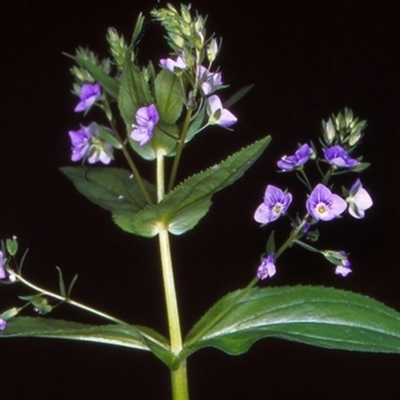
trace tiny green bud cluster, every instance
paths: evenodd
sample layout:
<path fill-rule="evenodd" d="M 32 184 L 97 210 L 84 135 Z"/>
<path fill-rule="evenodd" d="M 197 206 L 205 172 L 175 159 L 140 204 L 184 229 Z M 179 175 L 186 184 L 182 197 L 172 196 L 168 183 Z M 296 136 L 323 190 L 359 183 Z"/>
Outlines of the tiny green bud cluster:
<path fill-rule="evenodd" d="M 326 146 L 331 146 L 336 144 L 340 144 L 345 148 L 351 148 L 359 143 L 363 135 L 363 131 L 367 125 L 367 120 L 359 120 L 357 117 L 355 118 L 351 109 L 345 108 L 344 112 L 339 112 L 336 116 L 334 115 L 327 121 L 322 120 L 322 135 Z"/>

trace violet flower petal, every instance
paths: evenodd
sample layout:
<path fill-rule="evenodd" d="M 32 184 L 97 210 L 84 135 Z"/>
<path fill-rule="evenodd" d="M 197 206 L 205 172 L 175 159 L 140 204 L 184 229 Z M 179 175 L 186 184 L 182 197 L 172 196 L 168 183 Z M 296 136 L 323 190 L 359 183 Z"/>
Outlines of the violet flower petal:
<path fill-rule="evenodd" d="M 305 164 L 309 159 L 312 153 L 311 147 L 307 144 L 303 144 L 295 153 L 294 155 L 288 156 L 283 156 L 277 163 L 279 168 L 285 171 L 289 171 L 299 167 Z"/>
<path fill-rule="evenodd" d="M 347 151 L 337 144 L 328 148 L 323 149 L 324 155 L 326 159 L 329 163 L 338 167 L 347 168 L 351 168 L 360 165 L 358 161 L 350 157 Z"/>
<path fill-rule="evenodd" d="M 97 100 L 100 96 L 101 92 L 101 89 L 100 84 L 96 83 L 97 84 L 83 84 L 81 88 L 79 96 L 81 101 L 78 103 L 74 110 L 76 112 L 80 112 L 85 111 L 91 107 Z"/>
<path fill-rule="evenodd" d="M 3 253 L 0 249 L 0 280 L 3 279 L 5 279 L 7 276 L 6 271 L 3 265 Z"/>
<path fill-rule="evenodd" d="M 209 110 L 209 124 L 215 124 L 220 125 L 224 127 L 228 127 L 232 125 L 237 122 L 237 118 L 228 110 L 223 108 L 222 103 L 220 99 L 217 95 L 213 95 L 208 98 Z M 218 118 L 215 114 L 219 114 Z"/>
<path fill-rule="evenodd" d="M 277 219 L 286 212 L 289 206 L 292 201 L 292 195 L 289 193 L 285 193 L 280 189 L 272 185 L 268 185 L 265 192 L 264 198 L 264 202 L 259 206 L 255 212 L 254 217 L 255 221 L 261 223 L 266 224 L 273 221 Z"/>
<path fill-rule="evenodd" d="M 0 318 L 0 331 L 4 330 L 6 328 L 7 324 L 7 322 L 3 319 Z"/>
<path fill-rule="evenodd" d="M 131 133 L 130 136 L 134 141 L 138 141 L 140 146 L 147 144 L 153 137 L 155 127 L 159 120 L 159 115 L 157 110 L 154 104 L 150 104 L 152 105 L 142 107 L 138 109 L 135 116 L 137 124 L 133 124 L 132 127 L 134 128 Z"/>
<path fill-rule="evenodd" d="M 347 202 L 337 195 L 332 193 L 328 188 L 321 184 L 318 184 L 311 193 L 309 198 L 307 199 L 306 204 L 307 209 L 310 215 L 316 220 L 329 221 L 335 218 L 344 212 L 347 207 Z"/>
<path fill-rule="evenodd" d="M 262 280 L 266 279 L 267 277 L 271 277 L 275 275 L 276 271 L 276 269 L 274 257 L 274 253 L 270 253 L 267 257 L 263 258 L 263 259 L 260 266 L 258 267 L 257 272 L 257 277 Z"/>
<path fill-rule="evenodd" d="M 362 219 L 365 215 L 365 210 L 369 209 L 373 204 L 372 199 L 367 191 L 363 187 L 360 180 L 358 178 L 353 185 L 350 190 L 349 195 L 346 200 L 349 205 L 349 210 L 350 215 L 357 219 Z"/>

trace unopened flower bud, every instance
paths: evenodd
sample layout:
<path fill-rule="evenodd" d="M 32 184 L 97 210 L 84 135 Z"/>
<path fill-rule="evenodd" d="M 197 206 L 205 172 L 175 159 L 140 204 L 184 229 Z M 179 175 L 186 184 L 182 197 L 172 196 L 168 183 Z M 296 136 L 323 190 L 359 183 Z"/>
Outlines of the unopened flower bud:
<path fill-rule="evenodd" d="M 208 45 L 206 50 L 207 54 L 208 61 L 211 63 L 215 60 L 217 55 L 219 51 L 219 48 L 216 38 L 212 39 Z"/>

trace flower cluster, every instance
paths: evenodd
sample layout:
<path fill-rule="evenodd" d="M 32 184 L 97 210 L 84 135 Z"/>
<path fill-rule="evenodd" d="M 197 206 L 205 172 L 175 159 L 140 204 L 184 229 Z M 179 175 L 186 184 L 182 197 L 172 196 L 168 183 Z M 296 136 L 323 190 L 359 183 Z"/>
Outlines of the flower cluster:
<path fill-rule="evenodd" d="M 99 125 L 95 123 L 91 123 L 88 127 L 82 126 L 80 130 L 76 131 L 69 131 L 69 134 L 72 145 L 72 150 L 71 161 L 78 161 L 82 159 L 87 159 L 90 165 L 99 161 L 104 164 L 109 164 L 113 156 L 113 146 L 101 135 L 102 131 Z"/>
<path fill-rule="evenodd" d="M 227 128 L 237 122 L 237 118 L 228 110 L 224 108 L 220 99 L 220 97 L 212 93 L 223 87 L 222 76 L 221 72 L 212 72 L 207 68 L 200 64 L 196 73 L 196 79 L 204 95 L 209 96 L 207 99 L 208 106 L 207 111 L 209 118 L 208 125 L 218 125 Z M 160 60 L 160 66 L 179 76 L 189 68 L 185 60 L 183 55 L 177 57 L 176 60 L 169 58 Z"/>
<path fill-rule="evenodd" d="M 347 210 L 351 217 L 362 219 L 365 215 L 365 211 L 373 205 L 372 198 L 362 184 L 360 179 L 356 180 L 349 190 L 343 189 L 343 197 L 331 191 L 332 185 L 328 186 L 329 179 L 337 174 L 349 171 L 361 172 L 368 164 L 361 165 L 360 159 L 352 158 L 350 154 L 354 149 L 349 147 L 349 143 L 357 144 L 362 135 L 360 129 L 366 125 L 365 121 L 353 128 L 359 119 L 352 122 L 352 111 L 346 109 L 345 114 L 339 114 L 334 123 L 330 120 L 324 124 L 323 137 L 325 144 L 322 149 L 323 158 L 317 160 L 315 147 L 306 143 L 300 145 L 293 155 L 284 155 L 277 163 L 278 168 L 283 172 L 295 171 L 302 182 L 307 186 L 309 193 L 305 201 L 305 216 L 301 219 L 297 214 L 292 220 L 291 224 L 292 228 L 291 235 L 277 254 L 281 254 L 283 250 L 295 243 L 310 251 L 320 253 L 330 262 L 335 265 L 335 274 L 345 276 L 352 272 L 350 262 L 345 251 L 321 251 L 300 240 L 304 237 L 307 241 L 316 241 L 319 237 L 319 231 L 311 230 L 312 226 L 319 222 L 331 221 L 341 216 Z M 286 214 L 293 198 L 292 194 L 272 185 L 268 185 L 265 191 L 263 202 L 258 206 L 254 214 L 255 221 L 264 225 L 271 223 Z M 257 276 L 261 279 L 273 276 L 275 272 L 275 245 L 272 232 L 267 247 L 268 257 L 263 258 L 260 266 L 257 271 Z M 310 183 L 303 166 L 310 160 L 314 160 L 323 179 L 313 187 Z M 328 171 L 323 174 L 320 162 L 328 164 Z"/>
<path fill-rule="evenodd" d="M 106 128 L 93 122 L 69 133 L 72 148 L 71 161 L 109 164 L 113 158 L 114 149 L 121 149 L 130 166 L 134 169 L 129 150 L 133 150 L 145 159 L 153 159 L 158 150 L 162 150 L 165 155 L 172 156 L 181 153 L 177 149 L 211 124 L 229 129 L 237 120 L 236 116 L 226 109 L 216 92 L 224 88 L 221 72 L 212 66 L 220 50 L 221 41 L 212 36 L 207 38 L 204 19 L 200 14 L 192 15 L 189 7 L 182 5 L 179 11 L 169 4 L 165 8 L 152 10 L 152 17 L 161 23 L 167 32 L 167 41 L 172 49 L 171 58 L 160 58 L 159 65 L 161 71 L 157 71 L 151 63 L 146 66 L 137 65 L 136 48 L 130 48 L 122 35 L 112 28 L 108 30 L 107 39 L 114 62 L 107 59 L 99 60 L 98 56 L 87 49 L 78 48 L 75 56 L 70 56 L 78 63 L 71 70 L 75 80 L 72 91 L 80 98 L 73 111 L 88 113 L 95 104 L 103 111 L 111 128 Z M 134 34 L 138 36 L 143 22 L 139 16 Z M 128 127 L 128 131 L 123 133 L 118 131 L 120 126 Z M 171 72 L 175 77 L 168 76 L 165 71 Z M 115 115 L 115 110 L 119 110 L 119 115 Z"/>

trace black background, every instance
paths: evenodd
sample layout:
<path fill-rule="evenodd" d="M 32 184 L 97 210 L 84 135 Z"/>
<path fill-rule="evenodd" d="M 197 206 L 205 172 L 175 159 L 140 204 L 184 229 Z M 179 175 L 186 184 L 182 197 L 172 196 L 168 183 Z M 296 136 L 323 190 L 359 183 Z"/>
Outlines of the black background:
<path fill-rule="evenodd" d="M 334 276 L 333 269 L 320 258 L 295 248 L 279 259 L 277 276 L 261 285 L 322 284 L 364 293 L 400 310 L 398 249 L 399 201 L 399 66 L 397 62 L 399 43 L 399 6 L 397 1 L 193 1 L 193 7 L 209 17 L 207 30 L 225 38 L 219 60 L 225 83 L 232 85 L 222 96 L 227 96 L 246 84 L 256 83 L 255 89 L 231 110 L 240 118 L 233 133 L 214 127 L 191 142 L 184 154 L 181 178 L 216 162 L 246 144 L 268 134 L 274 135 L 272 145 L 242 180 L 217 195 L 209 215 L 192 232 L 172 240 L 184 332 L 188 330 L 207 308 L 225 293 L 243 286 L 253 277 L 269 231 L 260 230 L 251 217 L 268 183 L 297 188 L 292 176 L 275 174 L 276 159 L 295 150 L 296 143 L 318 138 L 321 120 L 347 106 L 369 123 L 360 153 L 374 165 L 361 177 L 376 203 L 363 221 L 345 219 L 321 226 L 322 245 L 350 251 L 354 272 L 346 279 Z M 107 212 L 96 208 L 78 194 L 57 169 L 71 163 L 68 130 L 77 129 L 82 117 L 72 112 L 77 100 L 70 92 L 73 79 L 67 70 L 73 65 L 61 52 L 73 53 L 76 46 L 86 46 L 106 57 L 106 27 L 113 26 L 129 37 L 138 11 L 148 11 L 158 3 L 150 1 L 1 1 L 1 166 L 0 231 L 2 239 L 17 234 L 21 248 L 31 248 L 25 267 L 25 276 L 50 288 L 56 288 L 56 265 L 61 266 L 67 279 L 79 272 L 79 279 L 74 292 L 76 299 L 138 324 L 149 326 L 167 334 L 156 240 L 132 237 L 116 228 Z M 400 356 L 333 351 L 273 339 L 257 342 L 245 356 L 231 357 L 214 349 L 204 350 L 189 358 L 189 379 L 193 399 L 255 398 L 264 399 L 309 398 L 313 399 L 396 398 L 399 391 Z M 35 339 L 3 340 L 0 345 L 0 387 L 2 398 L 113 399 L 163 399 L 169 396 L 168 370 L 149 354 L 93 344 Z M 141 42 L 140 58 L 145 63 L 149 57 L 155 62 L 169 54 L 159 27 L 149 22 Z M 0 310 L 9 308 L 17 303 L 16 296 L 28 292 L 23 288 L 1 286 Z M 81 321 L 100 322 L 68 307 L 57 309 L 52 316 Z M 150 179 L 154 171 L 145 163 L 139 164 Z M 354 176 L 345 179 L 345 184 L 352 184 Z"/>

